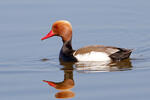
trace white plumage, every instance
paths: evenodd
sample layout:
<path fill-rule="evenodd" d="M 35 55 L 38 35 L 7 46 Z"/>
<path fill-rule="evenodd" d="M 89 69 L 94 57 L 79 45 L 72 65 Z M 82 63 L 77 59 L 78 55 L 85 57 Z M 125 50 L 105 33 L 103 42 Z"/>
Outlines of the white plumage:
<path fill-rule="evenodd" d="M 74 55 L 78 61 L 110 61 L 111 60 L 107 53 L 102 52 L 98 52 L 92 51 L 93 52 L 82 54 L 80 54 Z"/>

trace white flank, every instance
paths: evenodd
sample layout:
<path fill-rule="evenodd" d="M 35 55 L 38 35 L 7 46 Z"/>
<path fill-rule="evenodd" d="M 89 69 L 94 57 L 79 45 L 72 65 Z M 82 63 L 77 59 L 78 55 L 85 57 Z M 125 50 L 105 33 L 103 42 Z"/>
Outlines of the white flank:
<path fill-rule="evenodd" d="M 107 56 L 109 55 L 103 52 L 93 52 L 92 50 L 92 52 L 84 54 L 73 55 L 76 57 L 78 61 L 110 61 L 111 60 L 109 56 Z"/>

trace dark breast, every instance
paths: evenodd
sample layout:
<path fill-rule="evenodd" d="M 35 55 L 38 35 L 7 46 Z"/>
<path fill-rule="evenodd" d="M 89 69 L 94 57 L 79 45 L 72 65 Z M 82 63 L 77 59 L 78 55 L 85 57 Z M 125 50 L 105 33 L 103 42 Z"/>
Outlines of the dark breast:
<path fill-rule="evenodd" d="M 59 59 L 60 61 L 69 62 L 76 62 L 77 60 L 73 55 L 74 51 L 73 50 L 69 52 L 65 52 L 62 50 L 61 50 L 59 55 Z"/>

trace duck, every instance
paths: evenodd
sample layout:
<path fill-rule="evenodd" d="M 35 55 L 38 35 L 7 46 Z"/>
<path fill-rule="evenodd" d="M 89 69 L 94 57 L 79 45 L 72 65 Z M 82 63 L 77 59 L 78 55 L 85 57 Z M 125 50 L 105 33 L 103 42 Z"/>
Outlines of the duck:
<path fill-rule="evenodd" d="M 132 52 L 132 49 L 121 48 L 112 46 L 96 45 L 91 45 L 80 48 L 78 50 L 74 50 L 72 47 L 72 26 L 70 22 L 66 20 L 58 20 L 52 24 L 52 27 L 50 31 L 47 35 L 40 39 L 43 40 L 47 39 L 54 36 L 56 36 L 61 37 L 63 44 L 59 54 L 59 60 L 66 62 L 71 62 L 88 61 L 107 61 L 105 62 L 120 61 L 129 58 Z"/>

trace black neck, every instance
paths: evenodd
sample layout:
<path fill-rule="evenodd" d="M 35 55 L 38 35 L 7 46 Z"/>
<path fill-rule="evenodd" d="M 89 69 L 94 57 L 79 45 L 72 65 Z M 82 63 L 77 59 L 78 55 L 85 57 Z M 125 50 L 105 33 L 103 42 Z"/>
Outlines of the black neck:
<path fill-rule="evenodd" d="M 64 61 L 76 61 L 75 57 L 73 57 L 73 54 L 74 50 L 72 48 L 72 44 L 71 40 L 67 41 L 63 41 L 63 45 L 60 52 L 59 58 Z"/>
<path fill-rule="evenodd" d="M 68 55 L 69 53 L 69 55 L 73 53 L 74 51 L 72 48 L 72 44 L 71 40 L 69 41 L 67 41 L 63 42 L 63 46 L 61 50 L 63 53 Z"/>

